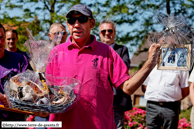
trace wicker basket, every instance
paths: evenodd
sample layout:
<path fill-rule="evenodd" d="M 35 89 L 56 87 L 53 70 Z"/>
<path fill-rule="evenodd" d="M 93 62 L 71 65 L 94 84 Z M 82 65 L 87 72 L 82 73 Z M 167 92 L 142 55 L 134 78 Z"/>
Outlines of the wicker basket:
<path fill-rule="evenodd" d="M 8 100 L 9 104 L 10 102 L 10 107 L 13 107 L 18 109 L 21 110 L 33 112 L 53 113 L 61 113 L 67 111 L 72 104 L 76 101 L 78 97 L 74 92 L 74 90 L 71 90 L 68 96 L 68 99 L 66 103 L 60 104 L 47 104 L 49 105 L 43 104 L 38 104 L 31 102 L 23 101 L 19 99 L 18 94 L 15 90 L 16 90 L 17 86 L 10 78 L 10 81 L 6 84 L 5 88 L 5 92 L 9 99 Z M 49 94 L 50 94 L 54 93 L 52 91 L 58 90 L 58 86 L 53 86 L 52 89 L 49 85 Z M 12 88 L 14 84 L 14 88 L 11 89 L 10 86 L 12 85 Z M 14 79 L 14 78 L 15 77 L 11 78 Z M 33 84 L 35 84 L 34 81 Z M 29 81 L 28 79 L 27 81 Z"/>
<path fill-rule="evenodd" d="M 75 100 L 76 97 L 75 96 L 74 92 L 71 92 L 70 97 L 71 98 L 68 103 L 59 105 L 50 105 L 40 104 L 38 105 L 34 103 L 22 101 L 18 99 L 17 99 L 11 95 L 10 96 L 9 92 L 5 93 L 8 95 L 9 99 L 10 102 L 12 107 L 17 108 L 21 110 L 35 112 L 53 113 L 60 113 L 65 112 L 68 108 L 69 107 L 72 105 Z"/>

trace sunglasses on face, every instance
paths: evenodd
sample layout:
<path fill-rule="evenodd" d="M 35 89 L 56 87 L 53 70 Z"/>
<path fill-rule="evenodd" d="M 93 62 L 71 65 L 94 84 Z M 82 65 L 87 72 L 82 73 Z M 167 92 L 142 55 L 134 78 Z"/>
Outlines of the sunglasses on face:
<path fill-rule="evenodd" d="M 62 31 L 60 32 L 56 32 L 51 34 L 57 35 L 61 35 L 59 34 L 64 35 L 67 33 Z"/>
<path fill-rule="evenodd" d="M 85 23 L 89 20 L 87 19 L 92 19 L 87 17 L 88 16 L 81 16 L 79 17 L 71 17 L 67 18 L 67 22 L 72 25 L 75 24 L 76 20 L 80 21 L 78 22 L 81 23 Z"/>
<path fill-rule="evenodd" d="M 108 31 L 108 33 L 112 34 L 113 32 L 113 30 L 112 29 L 108 29 L 108 30 L 101 30 L 101 33 L 105 34 L 106 32 L 107 31 Z"/>

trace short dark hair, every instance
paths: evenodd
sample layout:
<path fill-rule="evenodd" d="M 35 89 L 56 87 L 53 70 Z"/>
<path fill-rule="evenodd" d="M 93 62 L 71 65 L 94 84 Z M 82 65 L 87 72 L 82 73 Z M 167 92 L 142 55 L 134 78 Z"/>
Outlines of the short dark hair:
<path fill-rule="evenodd" d="M 9 29 L 4 32 L 8 33 L 6 32 L 11 32 L 16 34 L 16 37 L 18 37 L 18 34 L 16 30 L 12 29 Z"/>
<path fill-rule="evenodd" d="M 0 28 L 3 28 L 5 34 L 5 29 L 3 25 L 0 23 Z"/>

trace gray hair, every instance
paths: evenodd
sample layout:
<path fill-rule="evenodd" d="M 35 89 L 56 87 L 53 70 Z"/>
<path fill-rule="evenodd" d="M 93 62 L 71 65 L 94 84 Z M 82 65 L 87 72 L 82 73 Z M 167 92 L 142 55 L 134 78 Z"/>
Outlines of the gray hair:
<path fill-rule="evenodd" d="M 112 24 L 113 27 L 116 32 L 116 24 L 111 20 L 107 18 L 105 19 L 104 20 L 100 22 L 99 29 L 100 32 L 100 26 L 104 23 Z"/>
<path fill-rule="evenodd" d="M 66 27 L 61 23 L 54 23 L 50 26 L 49 33 L 51 33 L 51 29 L 55 26 L 59 26 L 63 29 L 66 30 Z"/>

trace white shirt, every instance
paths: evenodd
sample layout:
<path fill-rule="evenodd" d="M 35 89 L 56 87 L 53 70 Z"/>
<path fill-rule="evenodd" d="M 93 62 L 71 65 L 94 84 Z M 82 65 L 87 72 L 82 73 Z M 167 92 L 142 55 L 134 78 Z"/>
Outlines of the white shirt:
<path fill-rule="evenodd" d="M 157 70 L 157 66 L 155 66 L 155 67 L 151 72 L 147 78 L 144 82 L 144 83 L 142 84 L 147 86 L 145 94 L 145 99 L 157 102 L 171 102 L 180 100 L 182 97 L 182 93 L 181 88 L 184 88 L 189 86 L 188 83 L 188 79 L 189 73 L 188 71 L 172 70 Z"/>
<path fill-rule="evenodd" d="M 189 78 L 189 82 L 194 82 L 194 68 L 191 73 Z"/>

